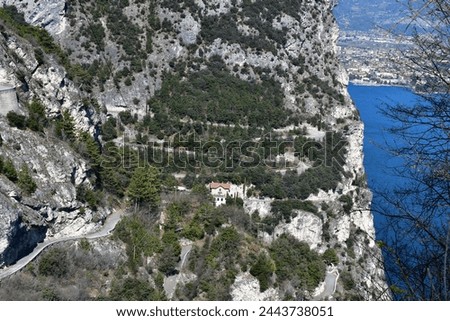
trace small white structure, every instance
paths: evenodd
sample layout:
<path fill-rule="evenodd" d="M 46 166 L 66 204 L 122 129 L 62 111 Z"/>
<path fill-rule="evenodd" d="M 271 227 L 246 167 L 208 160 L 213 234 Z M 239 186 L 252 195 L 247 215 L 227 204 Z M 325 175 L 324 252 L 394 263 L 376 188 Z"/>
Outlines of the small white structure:
<path fill-rule="evenodd" d="M 214 198 L 215 206 L 225 205 L 226 203 L 226 199 L 230 193 L 231 189 L 231 184 L 229 183 L 225 183 L 211 182 L 209 185 L 209 189 L 211 194 Z"/>
<path fill-rule="evenodd" d="M 235 198 L 240 198 L 245 201 L 246 197 L 246 190 L 254 185 L 247 186 L 243 184 L 239 185 L 236 185 L 229 182 L 225 183 L 217 182 L 211 182 L 207 186 L 211 194 L 214 198 L 214 202 L 216 207 L 222 205 L 226 205 L 226 197 Z"/>
<path fill-rule="evenodd" d="M 18 109 L 18 102 L 15 88 L 13 85 L 2 83 L 0 81 L 0 115 L 6 116 L 6 114 L 10 111 L 17 111 Z"/>

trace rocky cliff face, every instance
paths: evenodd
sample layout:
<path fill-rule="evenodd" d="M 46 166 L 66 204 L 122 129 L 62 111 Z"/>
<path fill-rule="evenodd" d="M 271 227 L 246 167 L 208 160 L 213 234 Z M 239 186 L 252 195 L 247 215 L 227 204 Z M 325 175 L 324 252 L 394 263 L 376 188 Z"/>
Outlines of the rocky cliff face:
<path fill-rule="evenodd" d="M 45 106 L 47 115 L 51 118 L 59 116 L 63 110 L 67 110 L 75 120 L 75 125 L 77 129 L 94 133 L 96 123 L 98 123 L 94 110 L 89 106 L 83 104 L 83 94 L 75 84 L 67 78 L 67 71 L 51 57 L 49 55 L 47 62 L 38 61 L 33 45 L 22 39 L 13 33 L 6 31 L 0 35 L 1 48 L 0 46 L 0 53 L 3 58 L 0 62 L 0 81 L 6 82 L 15 86 L 24 111 L 24 104 L 30 101 L 34 98 L 38 98 Z"/>
<path fill-rule="evenodd" d="M 101 209 L 97 214 L 86 208 L 84 204 L 76 200 L 76 187 L 85 184 L 89 184 L 90 166 L 66 144 L 57 139 L 50 134 L 45 137 L 40 133 L 10 127 L 3 116 L 0 120 L 0 131 L 2 139 L 0 154 L 3 160 L 10 160 L 17 170 L 26 165 L 38 189 L 31 195 L 24 195 L 20 188 L 4 176 L 0 174 L 0 192 L 2 199 L 0 206 L 1 227 L 0 232 L 0 265 L 13 263 L 34 248 L 37 243 L 48 237 L 82 234 L 97 227 L 98 223 L 107 213 Z M 44 106 L 46 115 L 50 120 L 61 116 L 62 111 L 67 111 L 73 118 L 77 130 L 95 133 L 95 125 L 98 121 L 93 110 L 83 105 L 80 91 L 66 76 L 66 71 L 48 55 L 47 62 L 38 61 L 33 45 L 13 32 L 3 29 L 0 39 L 0 81 L 14 85 L 19 98 L 19 109 L 14 110 L 20 114 L 27 114 L 26 104 L 34 99 L 38 99 Z M 42 15 L 35 21 L 41 23 L 41 18 L 50 16 Z M 46 4 L 39 2 L 37 10 Z M 27 12 L 35 17 L 36 12 Z"/>
<path fill-rule="evenodd" d="M 362 146 L 363 126 L 346 91 L 347 78 L 336 57 L 338 30 L 332 14 L 333 0 L 275 2 L 263 0 L 167 1 L 124 1 L 113 7 L 94 1 L 8 1 L 0 1 L 0 5 L 16 5 L 29 23 L 46 28 L 69 54 L 71 63 L 76 64 L 85 71 L 81 80 L 70 80 L 65 69 L 50 54 L 42 64 L 31 44 L 6 31 L 0 35 L 0 55 L 5 58 L 0 61 L 0 75 L 17 86 L 22 105 L 37 96 L 45 106 L 48 117 L 57 117 L 65 109 L 73 116 L 78 130 L 87 131 L 97 138 L 99 125 L 109 117 L 127 110 L 139 119 L 156 113 L 149 101 L 158 94 L 169 74 L 182 74 L 181 81 L 201 70 L 206 70 L 218 60 L 228 74 L 245 82 L 259 84 L 270 79 L 280 86 L 285 110 L 292 112 L 298 119 L 286 127 L 276 128 L 275 133 L 287 139 L 303 130 L 306 138 L 321 143 L 327 132 L 339 133 L 346 142 L 344 163 L 340 169 L 339 180 L 335 188 L 317 190 L 303 199 L 316 208 L 312 211 L 294 210 L 291 219 L 281 219 L 270 234 L 265 230 L 258 231 L 258 239 L 267 247 L 282 234 L 290 234 L 298 240 L 306 242 L 319 255 L 332 248 L 337 254 L 337 267 L 345 276 L 346 284 L 339 279 L 333 298 L 379 299 L 385 287 L 379 251 L 374 242 L 373 218 L 369 210 L 371 197 L 364 181 Z M 23 243 L 26 249 L 46 235 L 81 232 L 93 227 L 97 218 L 104 216 L 104 212 L 81 211 L 82 205 L 76 201 L 75 187 L 87 181 L 89 167 L 61 142 L 48 141 L 36 134 L 25 137 L 24 131 L 9 128 L 4 122 L 0 122 L 4 142 L 0 155 L 11 158 L 17 166 L 27 163 L 38 186 L 37 192 L 31 198 L 16 196 L 13 185 L 0 175 L 1 216 L 6 223 L 0 230 L 0 252 L 6 253 L 15 247 L 18 231 L 27 230 L 29 240 Z M 283 298 L 279 288 L 271 288 L 260 294 L 258 290 L 258 280 L 245 271 L 236 276 L 230 291 L 233 300 Z M 275 215 L 271 205 L 273 198 L 253 197 L 245 200 L 244 207 L 248 214 L 258 213 L 261 220 Z M 276 156 L 296 163 L 292 170 L 300 175 L 315 166 L 314 162 L 291 152 Z M 93 97 L 98 101 L 97 109 L 85 102 Z M 124 127 L 122 133 L 136 134 L 136 128 Z M 183 116 L 183 123 L 195 123 L 192 119 Z M 13 142 L 20 142 L 16 149 Z"/>
<path fill-rule="evenodd" d="M 24 13 L 25 19 L 30 23 L 34 25 L 38 25 L 46 28 L 51 34 L 58 35 L 65 31 L 67 26 L 67 16 L 66 18 L 67 1 L 51 0 L 43 0 L 39 1 L 29 0 L 24 1 L 8 0 L 0 0 L 0 6 L 15 5 L 20 11 Z"/>
<path fill-rule="evenodd" d="M 65 144 L 55 139 L 46 138 L 31 132 L 9 127 L 4 120 L 0 120 L 0 130 L 3 142 L 0 148 L 0 157 L 11 160 L 15 168 L 19 169 L 26 165 L 30 172 L 33 180 L 37 186 L 36 191 L 31 195 L 27 195 L 19 187 L 4 176 L 0 175 L 0 194 L 1 198 L 0 207 L 0 263 L 5 264 L 11 264 L 32 250 L 37 243 L 48 237 L 57 237 L 81 235 L 94 230 L 107 213 L 102 210 L 94 212 L 76 199 L 76 187 L 88 182 L 89 170 L 88 165 Z"/>

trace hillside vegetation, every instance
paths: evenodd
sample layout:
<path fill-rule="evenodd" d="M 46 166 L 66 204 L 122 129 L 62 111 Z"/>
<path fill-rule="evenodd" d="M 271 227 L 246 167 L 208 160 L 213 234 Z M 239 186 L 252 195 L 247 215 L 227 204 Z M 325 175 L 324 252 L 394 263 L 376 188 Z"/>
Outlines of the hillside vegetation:
<path fill-rule="evenodd" d="M 26 59 L 5 51 L 11 65 L 10 72 L 21 85 L 17 93 L 24 113 L 12 112 L 7 116 L 8 125 L 15 130 L 62 143 L 85 162 L 85 180 L 77 181 L 74 172 L 61 174 L 76 192 L 74 214 L 53 218 L 42 216 L 45 225 L 70 223 L 81 217 L 101 221 L 95 214 L 114 207 L 126 207 L 128 214 L 117 226 L 111 238 L 99 241 L 81 241 L 58 245 L 45 251 L 35 262 L 0 287 L 0 298 L 24 298 L 26 291 L 32 299 L 61 300 L 108 299 L 113 300 L 230 300 L 242 294 L 247 285 L 236 281 L 256 282 L 260 287 L 250 296 L 269 299 L 304 300 L 313 299 L 315 290 L 325 278 L 327 266 L 332 264 L 345 274 L 345 283 L 339 282 L 334 299 L 369 299 L 378 295 L 378 288 L 371 287 L 367 269 L 376 260 L 378 251 L 372 244 L 371 215 L 361 211 L 370 201 L 365 184 L 359 147 L 362 130 L 357 114 L 345 94 L 345 85 L 335 54 L 335 26 L 329 1 L 294 0 L 277 2 L 267 0 L 181 1 L 111 1 L 72 0 L 66 2 L 65 14 L 69 27 L 54 37 L 38 26 L 30 26 L 14 6 L 1 8 L 0 13 L 6 42 L 14 36 L 19 47 L 27 48 Z M 6 157 L 0 159 L 0 172 L 11 186 L 17 186 L 32 198 L 40 194 L 42 187 L 33 185 L 33 179 L 40 178 L 39 167 L 16 169 Z M 227 205 L 215 208 L 207 186 L 212 181 L 245 184 L 244 195 L 227 197 Z M 18 155 L 9 141 L 0 147 L 1 154 Z"/>

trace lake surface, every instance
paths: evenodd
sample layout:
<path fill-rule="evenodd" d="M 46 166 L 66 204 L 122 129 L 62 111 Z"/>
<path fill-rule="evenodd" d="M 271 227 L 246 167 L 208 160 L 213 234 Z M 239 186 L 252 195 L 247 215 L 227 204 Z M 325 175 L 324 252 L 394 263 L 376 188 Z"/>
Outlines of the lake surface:
<path fill-rule="evenodd" d="M 419 97 L 409 90 L 401 87 L 375 86 L 363 86 L 350 84 L 348 88 L 349 93 L 360 113 L 361 118 L 365 125 L 364 140 L 364 164 L 368 181 L 369 188 L 375 192 L 373 202 L 373 208 L 379 208 L 378 203 L 383 201 L 376 197 L 376 191 L 387 191 L 406 182 L 405 179 L 397 176 L 393 173 L 393 169 L 402 165 L 402 161 L 401 157 L 394 157 L 388 152 L 388 148 L 394 144 L 401 144 L 387 129 L 395 125 L 394 121 L 384 116 L 380 110 L 388 105 L 394 105 L 398 104 L 407 105 L 412 105 L 419 101 Z M 381 219 L 374 212 L 375 224 L 375 228 L 380 227 Z"/>

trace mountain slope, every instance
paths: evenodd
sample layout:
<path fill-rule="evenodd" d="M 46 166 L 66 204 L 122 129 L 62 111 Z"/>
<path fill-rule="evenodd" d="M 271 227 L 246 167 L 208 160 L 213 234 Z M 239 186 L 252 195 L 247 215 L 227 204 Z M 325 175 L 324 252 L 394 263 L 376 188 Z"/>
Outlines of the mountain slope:
<path fill-rule="evenodd" d="M 337 28 L 332 13 L 333 2 L 292 0 L 275 3 L 271 1 L 121 1 L 114 7 L 107 1 L 78 1 L 65 1 L 63 8 L 28 1 L 18 8 L 29 22 L 40 24 L 45 20 L 36 19 L 36 12 L 47 12 L 45 25 L 55 38 L 58 45 L 42 41 L 41 31 L 30 29 L 22 37 L 23 23 L 13 9 L 12 22 L 5 24 L 6 36 L 2 43 L 7 61 L 1 65 L 10 81 L 17 85 L 22 109 L 34 98 L 40 100 L 49 121 L 64 121 L 70 113 L 77 135 L 56 135 L 86 159 L 90 169 L 89 184 L 72 183 L 80 200 L 90 203 L 85 190 L 104 193 L 103 205 L 110 206 L 109 194 L 124 203 L 123 195 L 134 197 L 142 175 L 148 175 L 138 167 L 146 163 L 159 168 L 160 177 L 146 176 L 161 182 L 163 203 L 139 206 L 135 197 L 134 210 L 140 213 L 124 221 L 118 226 L 113 244 L 124 244 L 119 251 L 127 260 L 112 267 L 119 272 L 98 278 L 113 284 L 102 290 L 92 288 L 92 298 L 106 296 L 110 298 L 150 299 L 144 296 L 127 297 L 126 288 L 135 284 L 154 299 L 161 299 L 161 292 L 173 299 L 205 299 L 216 300 L 244 298 L 296 299 L 327 298 L 326 269 L 327 264 L 335 264 L 340 275 L 334 299 L 378 299 L 385 289 L 379 251 L 375 244 L 369 192 L 366 187 L 362 165 L 362 143 L 363 127 L 346 91 L 346 76 L 336 59 Z M 239 198 L 229 200 L 227 206 L 214 209 L 204 185 L 212 181 L 225 181 L 244 186 Z M 172 189 L 178 185 L 193 190 L 183 197 Z M 70 256 L 68 267 L 76 266 Z M 39 48 L 32 48 L 30 43 L 37 42 Z M 87 205 L 101 211 L 102 206 Z M 29 38 L 30 31 L 38 36 Z M 22 78 L 16 70 L 23 70 Z"/>

